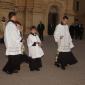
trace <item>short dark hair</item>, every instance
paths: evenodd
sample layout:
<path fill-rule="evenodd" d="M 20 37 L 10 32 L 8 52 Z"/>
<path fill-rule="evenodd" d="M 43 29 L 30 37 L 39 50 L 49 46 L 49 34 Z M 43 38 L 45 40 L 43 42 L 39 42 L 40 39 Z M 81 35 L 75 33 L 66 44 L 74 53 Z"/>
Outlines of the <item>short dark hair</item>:
<path fill-rule="evenodd" d="M 37 30 L 36 26 L 33 26 L 29 29 L 32 30 L 34 29 Z"/>
<path fill-rule="evenodd" d="M 67 19 L 68 20 L 69 19 L 68 16 L 63 16 L 63 20 Z"/>
<path fill-rule="evenodd" d="M 9 17 L 9 21 L 13 16 L 16 16 L 16 12 L 9 12 L 8 19 Z"/>

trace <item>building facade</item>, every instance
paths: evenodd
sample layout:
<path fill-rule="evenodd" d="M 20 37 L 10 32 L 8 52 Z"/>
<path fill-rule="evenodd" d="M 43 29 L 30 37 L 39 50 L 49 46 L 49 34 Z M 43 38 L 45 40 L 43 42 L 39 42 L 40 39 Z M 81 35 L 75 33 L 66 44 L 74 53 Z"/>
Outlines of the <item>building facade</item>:
<path fill-rule="evenodd" d="M 85 0 L 75 0 L 75 6 L 76 16 L 78 19 L 79 23 L 83 24 L 85 28 L 85 9 L 84 11 L 85 7 Z"/>
<path fill-rule="evenodd" d="M 50 25 L 54 23 L 54 24 L 58 24 L 63 15 L 68 15 L 70 19 L 69 21 L 69 25 L 70 24 L 74 23 L 75 14 L 74 9 L 74 0 L 0 0 L 0 21 L 1 23 L 1 18 L 4 17 L 6 17 L 7 20 L 8 13 L 11 11 L 16 11 L 17 13 L 18 20 L 19 20 L 24 27 L 24 33 L 28 33 L 29 32 L 29 28 L 33 25 L 37 26 L 41 20 L 45 25 L 45 30 L 44 34 L 47 35 L 48 33 L 48 25 Z M 2 28 L 0 25 L 0 29 Z"/>

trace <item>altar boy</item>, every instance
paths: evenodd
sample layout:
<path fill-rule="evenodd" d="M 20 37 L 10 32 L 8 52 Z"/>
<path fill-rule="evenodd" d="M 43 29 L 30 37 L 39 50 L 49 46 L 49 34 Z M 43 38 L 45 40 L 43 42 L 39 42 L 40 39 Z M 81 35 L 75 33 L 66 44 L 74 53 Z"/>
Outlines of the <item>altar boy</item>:
<path fill-rule="evenodd" d="M 42 68 L 42 64 L 41 59 L 43 55 L 44 57 L 44 53 L 41 47 L 42 44 L 39 37 L 37 33 L 36 27 L 34 25 L 32 28 L 31 26 L 29 37 L 28 35 L 27 43 L 29 52 L 29 56 L 30 60 L 29 63 L 30 71 L 40 71 L 41 66 Z"/>
<path fill-rule="evenodd" d="M 23 39 L 20 33 L 19 27 L 17 25 L 16 20 L 17 22 L 17 17 L 15 16 L 17 16 L 15 12 L 10 12 L 8 16 L 9 20 L 6 25 L 5 31 L 4 34 L 4 38 L 6 50 L 6 54 L 5 54 L 8 58 L 8 60 L 6 64 L 3 69 L 3 73 L 4 72 L 8 74 L 18 73 L 20 69 L 20 65 L 24 62 L 28 63 L 28 56 L 25 54 L 23 54 L 24 50 L 24 48 L 23 50 L 24 45 L 22 41 L 23 41 Z"/>
<path fill-rule="evenodd" d="M 69 28 L 67 22 L 68 24 L 68 17 L 66 16 L 65 15 L 62 19 L 60 24 L 56 26 L 56 31 L 55 29 L 54 36 L 55 42 L 59 43 L 58 44 L 58 50 L 59 54 L 57 60 L 57 62 L 55 62 L 55 65 L 62 68 L 64 70 L 65 70 L 67 65 L 69 64 L 70 65 L 77 63 L 77 61 L 72 52 L 73 51 L 71 51 L 74 46 L 72 40 L 72 39 L 69 32 Z"/>

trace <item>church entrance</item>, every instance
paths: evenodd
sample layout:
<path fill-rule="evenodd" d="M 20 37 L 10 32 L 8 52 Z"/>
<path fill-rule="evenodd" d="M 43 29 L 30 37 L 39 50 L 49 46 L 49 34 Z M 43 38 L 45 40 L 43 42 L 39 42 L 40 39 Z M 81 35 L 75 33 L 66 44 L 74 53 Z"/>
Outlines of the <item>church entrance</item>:
<path fill-rule="evenodd" d="M 48 35 L 53 35 L 55 28 L 59 21 L 58 17 L 59 19 L 58 14 L 58 10 L 56 6 L 52 6 L 49 11 L 48 18 Z"/>

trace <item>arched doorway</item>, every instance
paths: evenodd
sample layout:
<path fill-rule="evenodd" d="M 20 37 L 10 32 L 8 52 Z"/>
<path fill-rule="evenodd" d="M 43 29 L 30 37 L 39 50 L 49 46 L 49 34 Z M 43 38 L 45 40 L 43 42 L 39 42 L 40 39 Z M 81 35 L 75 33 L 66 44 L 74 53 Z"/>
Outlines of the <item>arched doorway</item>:
<path fill-rule="evenodd" d="M 48 35 L 53 35 L 55 28 L 59 21 L 58 8 L 55 6 L 51 6 L 49 11 L 48 18 Z"/>

